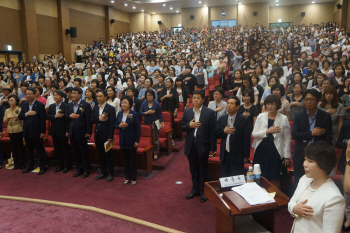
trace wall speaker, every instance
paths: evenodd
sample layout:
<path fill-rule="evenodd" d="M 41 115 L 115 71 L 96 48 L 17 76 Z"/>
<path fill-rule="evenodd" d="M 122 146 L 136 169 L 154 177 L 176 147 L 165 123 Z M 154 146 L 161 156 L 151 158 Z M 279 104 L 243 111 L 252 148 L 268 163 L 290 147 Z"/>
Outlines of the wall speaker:
<path fill-rule="evenodd" d="M 190 19 L 194 19 L 194 15 L 190 15 Z"/>
<path fill-rule="evenodd" d="M 255 17 L 257 15 L 257 11 L 254 11 L 253 14 Z"/>
<path fill-rule="evenodd" d="M 72 34 L 71 33 L 70 29 L 66 29 L 65 32 L 66 35 Z"/>
<path fill-rule="evenodd" d="M 159 26 L 162 22 L 160 21 L 158 21 Z"/>
<path fill-rule="evenodd" d="M 305 16 L 305 12 L 301 12 L 301 16 Z"/>
<path fill-rule="evenodd" d="M 341 4 L 337 4 L 337 9 L 341 9 L 342 7 L 342 5 Z"/>
<path fill-rule="evenodd" d="M 77 36 L 77 31 L 76 27 L 70 27 L 71 35 L 72 38 L 76 38 Z"/>
<path fill-rule="evenodd" d="M 116 21 L 113 19 L 110 20 L 111 24 L 112 24 Z"/>

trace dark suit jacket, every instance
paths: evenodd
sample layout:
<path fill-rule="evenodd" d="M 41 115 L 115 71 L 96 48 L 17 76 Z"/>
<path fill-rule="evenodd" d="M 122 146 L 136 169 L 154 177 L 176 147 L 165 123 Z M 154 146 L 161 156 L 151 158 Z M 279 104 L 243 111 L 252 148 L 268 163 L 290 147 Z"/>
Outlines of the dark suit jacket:
<path fill-rule="evenodd" d="M 338 171 L 342 173 L 343 175 L 345 172 L 346 163 L 345 165 L 346 160 L 346 157 L 347 143 L 344 142 L 344 140 L 349 140 L 350 138 L 350 125 L 349 123 L 345 123 L 342 127 L 340 131 L 339 136 L 336 143 L 337 148 L 342 149 L 343 149 L 342 153 L 340 157 L 339 162 L 337 167 Z"/>
<path fill-rule="evenodd" d="M 92 113 L 90 122 L 92 123 L 90 124 L 96 124 L 94 138 L 96 142 L 98 136 L 99 141 L 105 142 L 109 139 L 113 139 L 114 137 L 114 126 L 116 119 L 116 115 L 115 108 L 107 103 L 106 104 L 103 111 L 103 113 L 107 113 L 108 120 L 106 121 L 100 121 L 99 118 L 100 114 L 99 113 L 99 105 L 94 106 Z"/>
<path fill-rule="evenodd" d="M 296 141 L 293 153 L 293 161 L 299 163 L 303 162 L 304 158 L 303 150 L 307 146 L 309 141 L 313 139 L 309 127 L 309 120 L 306 108 L 296 114 L 294 117 L 292 133 L 292 136 Z M 328 113 L 319 109 L 318 110 L 316 117 L 315 127 L 320 127 L 326 129 L 326 133 L 320 136 L 315 136 L 313 141 L 325 140 L 332 146 L 332 122 L 331 115 Z"/>
<path fill-rule="evenodd" d="M 133 100 L 135 104 L 134 109 L 135 112 L 139 114 L 140 114 L 141 105 L 141 101 L 136 95 Z"/>
<path fill-rule="evenodd" d="M 178 108 L 179 108 L 179 98 L 177 90 L 173 87 L 172 87 L 170 91 L 170 94 L 172 94 L 172 97 L 168 98 L 165 98 L 162 102 L 160 100 L 163 96 L 167 95 L 167 88 L 163 88 L 158 98 L 159 98 L 159 103 L 160 101 L 162 104 L 162 110 L 165 111 L 169 111 L 173 113 L 174 113 L 175 109 Z"/>
<path fill-rule="evenodd" d="M 78 118 L 74 119 L 69 118 L 70 115 L 70 114 L 74 113 L 74 111 L 73 107 L 75 103 L 73 102 L 69 103 L 65 114 L 67 118 L 68 119 L 69 119 L 69 126 L 67 131 L 68 133 L 68 137 L 71 139 L 74 133 L 74 138 L 80 139 L 84 138 L 86 134 L 90 134 L 92 133 L 92 129 L 90 121 L 91 113 L 91 108 L 90 104 L 83 100 L 81 100 L 80 104 L 76 113 L 80 115 Z M 79 110 L 82 109 L 83 111 Z"/>
<path fill-rule="evenodd" d="M 215 130 L 216 132 L 216 120 L 215 113 L 212 109 L 202 106 L 199 122 L 200 121 L 202 126 L 197 129 L 196 138 L 197 136 L 198 149 L 199 155 L 203 157 L 208 156 L 210 151 L 216 151 L 217 144 Z M 195 129 L 190 127 L 190 122 L 195 118 L 194 115 L 193 108 L 185 109 L 183 116 L 181 120 L 181 131 L 187 131 L 185 142 L 185 155 L 187 156 L 190 154 L 194 135 Z"/>
<path fill-rule="evenodd" d="M 37 111 L 35 115 L 26 117 L 25 115 L 29 110 L 29 101 L 24 102 L 21 107 L 21 111 L 19 114 L 19 119 L 24 121 L 23 124 L 23 137 L 25 136 L 27 132 L 29 133 L 29 137 L 33 139 L 36 138 L 40 138 L 40 134 L 42 133 L 46 134 L 46 130 L 45 109 L 45 105 L 36 99 L 35 102 L 32 108 L 33 111 Z"/>
<path fill-rule="evenodd" d="M 3 118 L 4 116 L 2 107 L 0 104 L 0 132 L 3 132 Z"/>
<path fill-rule="evenodd" d="M 127 119 L 126 117 L 126 123 L 129 125 L 127 127 L 120 129 L 119 125 L 122 121 L 123 115 L 123 111 L 119 111 L 117 117 L 115 124 L 115 128 L 120 130 L 119 136 L 119 143 L 121 148 L 124 149 L 134 149 L 134 143 L 137 142 L 139 143 L 141 134 L 141 125 L 140 116 L 135 112 L 131 110 L 130 111 L 128 115 Z M 130 116 L 130 114 L 132 114 L 132 119 Z"/>
<path fill-rule="evenodd" d="M 231 134 L 229 141 L 230 147 L 230 153 L 234 155 L 232 158 L 235 163 L 239 164 L 244 162 L 244 158 L 249 158 L 250 154 L 251 135 L 251 131 L 249 127 L 247 127 L 250 123 L 248 118 L 242 115 L 237 113 L 236 118 L 234 122 L 234 126 L 236 130 L 234 134 Z M 224 132 L 225 127 L 228 125 L 228 114 L 220 117 L 217 123 L 216 134 L 217 138 L 221 138 L 220 155 L 220 161 L 223 163 L 226 149 L 226 144 L 227 136 Z"/>
<path fill-rule="evenodd" d="M 47 113 L 46 114 L 46 119 L 51 121 L 50 131 L 50 135 L 51 137 L 56 136 L 60 138 L 62 138 L 66 136 L 67 129 L 69 122 L 65 115 L 63 117 L 55 119 L 56 111 L 56 104 L 51 104 L 48 109 Z M 66 103 L 62 102 L 59 109 L 61 109 L 62 113 L 65 114 L 68 105 Z"/>

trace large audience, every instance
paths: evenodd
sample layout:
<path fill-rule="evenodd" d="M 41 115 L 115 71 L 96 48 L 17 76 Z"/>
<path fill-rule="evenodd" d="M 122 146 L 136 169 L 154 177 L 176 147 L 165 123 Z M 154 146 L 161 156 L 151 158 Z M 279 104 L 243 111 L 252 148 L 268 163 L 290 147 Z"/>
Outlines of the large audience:
<path fill-rule="evenodd" d="M 291 140 L 302 141 L 299 130 L 302 121 L 300 112 L 307 109 L 310 119 L 314 119 L 321 110 L 328 113 L 331 119 L 329 131 L 311 121 L 308 131 L 312 132 L 305 146 L 317 139 L 312 138 L 328 134 L 324 139 L 333 147 L 338 147 L 345 150 L 338 138 L 340 131 L 350 125 L 350 53 L 349 33 L 334 22 L 305 25 L 273 26 L 268 28 L 262 25 L 239 25 L 232 28 L 224 27 L 170 29 L 151 32 L 132 32 L 119 34 L 106 40 L 102 38 L 76 50 L 76 62 L 68 62 L 61 51 L 56 55 L 45 55 L 43 61 L 25 61 L 0 63 L 0 103 L 5 122 L 25 119 L 28 115 L 20 117 L 21 107 L 32 98 L 27 96 L 28 91 L 32 90 L 35 100 L 44 104 L 47 112 L 51 104 L 57 103 L 57 95 L 61 96 L 64 103 L 69 104 L 79 96 L 93 109 L 102 103 L 101 98 L 106 94 L 106 102 L 115 108 L 112 112 L 116 115 L 113 119 L 118 122 L 118 130 L 126 127 L 122 112 L 129 108 L 140 116 L 144 116 L 142 123 L 151 124 L 158 129 L 153 131 L 154 160 L 158 159 L 159 150 L 158 133 L 163 121 L 162 111 L 170 111 L 174 120 L 178 113 L 180 102 L 187 109 L 197 105 L 192 99 L 201 90 L 210 100 L 206 106 L 214 111 L 217 120 L 233 111 L 227 97 L 232 95 L 239 114 L 249 119 L 246 126 L 254 141 L 255 154 L 253 162 L 261 165 L 262 175 L 279 187 L 282 174 L 291 164 Z M 15 167 L 25 169 L 26 159 L 20 129 L 12 129 L 11 143 Z M 126 183 L 130 180 L 136 184 L 136 175 L 128 168 Z M 350 214 L 347 210 L 343 229 L 350 230 Z M 303 160 L 294 162 L 296 175 L 303 168 Z M 346 206 L 350 209 L 350 197 L 346 195 Z M 176 136 L 173 130 L 172 142 L 174 146 Z M 303 173 L 295 176 L 297 184 Z M 299 125 L 298 129 L 291 128 L 294 120 L 294 126 Z M 3 161 L 0 156 L 0 168 Z M 155 126 L 157 120 L 161 123 Z M 250 162 L 245 158 L 244 163 Z M 346 136 L 342 140 L 349 140 Z"/>

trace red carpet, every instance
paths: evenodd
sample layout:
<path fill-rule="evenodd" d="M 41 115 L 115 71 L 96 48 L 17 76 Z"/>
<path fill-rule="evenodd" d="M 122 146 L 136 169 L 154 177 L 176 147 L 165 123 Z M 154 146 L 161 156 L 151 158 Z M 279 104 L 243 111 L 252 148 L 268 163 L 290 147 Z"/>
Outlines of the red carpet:
<path fill-rule="evenodd" d="M 154 233 L 159 231 L 123 220 L 89 211 L 62 207 L 58 206 L 40 204 L 16 201 L 0 200 L 0 215 L 1 221 L 0 228 L 0 232 L 4 232 L 8 233 L 13 232 L 129 232 L 138 233 L 149 232 Z"/>
<path fill-rule="evenodd" d="M 0 170 L 0 195 L 24 197 L 48 200 L 92 206 L 108 210 L 185 232 L 200 233 L 215 232 L 215 206 L 209 201 L 201 204 L 198 197 L 187 201 L 184 197 L 191 191 L 191 182 L 187 158 L 183 155 L 183 147 L 178 153 L 174 153 L 174 158 L 168 165 L 165 170 L 157 170 L 150 178 L 138 177 L 138 182 L 136 186 L 127 185 L 123 185 L 124 178 L 117 174 L 112 182 L 108 183 L 104 180 L 97 181 L 93 178 L 99 174 L 96 170 L 87 179 L 77 178 L 72 178 L 73 170 L 66 174 L 60 173 L 54 174 L 54 167 L 50 167 L 48 171 L 44 175 L 40 176 L 34 173 L 24 174 L 17 170 L 15 171 L 3 169 Z M 286 208 L 276 211 L 276 232 L 281 233 L 286 233 L 290 232 L 293 220 Z M 184 182 L 179 185 L 174 182 L 181 181 Z M 16 222 L 12 220 L 12 225 Z"/>

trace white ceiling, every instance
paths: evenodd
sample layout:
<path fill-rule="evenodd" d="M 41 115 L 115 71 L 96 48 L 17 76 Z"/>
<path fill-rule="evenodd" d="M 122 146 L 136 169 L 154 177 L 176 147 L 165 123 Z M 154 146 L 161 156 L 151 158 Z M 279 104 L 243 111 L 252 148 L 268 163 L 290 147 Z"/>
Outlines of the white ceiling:
<path fill-rule="evenodd" d="M 181 8 L 188 8 L 210 6 L 220 6 L 237 5 L 241 2 L 242 4 L 255 3 L 268 2 L 272 6 L 283 6 L 301 4 L 310 4 L 315 1 L 315 3 L 334 2 L 334 0 L 118 0 L 114 0 L 114 4 L 109 0 L 79 0 L 81 1 L 88 2 L 101 5 L 107 5 L 112 6 L 116 9 L 132 13 L 135 12 L 141 12 L 142 9 L 144 12 L 152 14 L 153 13 L 177 13 L 177 11 L 181 12 Z M 123 5 L 127 3 L 127 6 Z M 167 6 L 163 6 L 164 3 Z M 198 2 L 201 1 L 201 3 Z M 135 9 L 132 8 L 135 7 Z"/>

